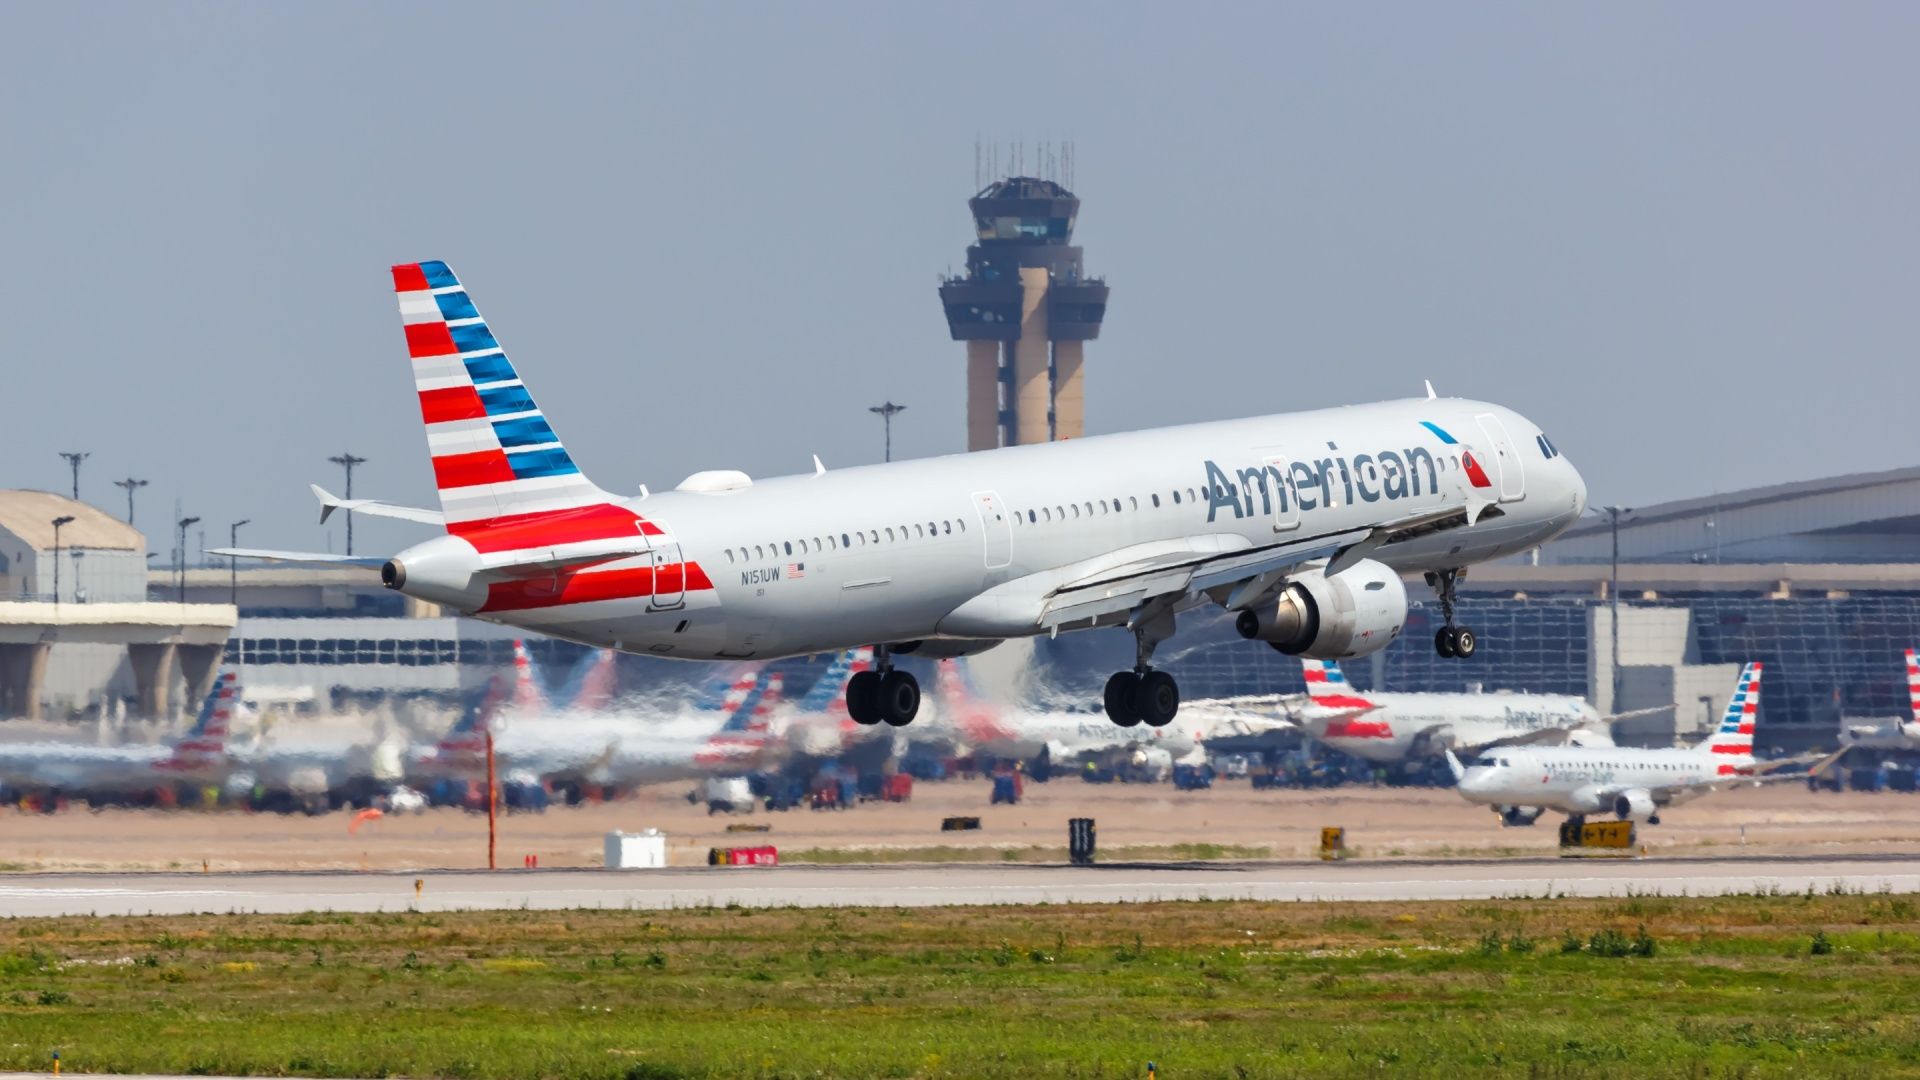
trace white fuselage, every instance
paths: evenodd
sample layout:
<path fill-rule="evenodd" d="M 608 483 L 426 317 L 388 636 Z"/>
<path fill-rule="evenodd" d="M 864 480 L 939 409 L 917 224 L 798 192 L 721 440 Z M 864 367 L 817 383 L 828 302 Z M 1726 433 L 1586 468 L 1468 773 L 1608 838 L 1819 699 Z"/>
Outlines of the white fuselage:
<path fill-rule="evenodd" d="M 1374 762 L 1393 763 L 1439 755 L 1447 749 L 1466 753 L 1487 745 L 1545 730 L 1587 728 L 1598 737 L 1606 738 L 1598 713 L 1583 699 L 1571 696 L 1521 694 L 1371 693 L 1364 696 L 1375 707 L 1361 712 L 1309 703 L 1298 722 L 1314 739 L 1334 749 Z"/>
<path fill-rule="evenodd" d="M 1494 806 L 1542 807 L 1570 814 L 1589 814 L 1610 811 L 1617 797 L 1628 792 L 1646 792 L 1655 805 L 1669 805 L 1693 798 L 1728 780 L 1729 759 L 1714 760 L 1714 756 L 1695 749 L 1648 749 L 1613 747 L 1508 747 L 1489 749 L 1470 765 L 1458 782 L 1458 790 L 1467 800 Z M 1743 758 L 1733 767 L 1751 767 L 1751 758 Z"/>
<path fill-rule="evenodd" d="M 1401 572 L 1457 567 L 1525 551 L 1556 536 L 1584 510 L 1585 486 L 1567 459 L 1542 453 L 1536 425 L 1501 406 L 1455 399 L 1420 399 L 1176 427 L 773 479 L 721 492 L 669 491 L 620 503 L 659 529 L 652 554 L 614 564 L 633 567 L 636 595 L 618 595 L 618 575 L 582 573 L 518 582 L 510 592 L 436 567 L 471 566 L 474 553 L 459 536 L 439 536 L 395 557 L 407 569 L 401 590 L 484 618 L 595 645 L 686 659 L 768 658 L 938 638 L 994 639 L 1036 634 L 1047 595 L 1062 583 L 1171 552 L 1248 550 L 1335 536 L 1482 499 L 1499 502 L 1472 527 L 1443 530 L 1385 546 L 1371 556 Z M 1459 458 L 1470 448 L 1494 486 L 1470 492 Z M 640 585 L 652 565 L 685 562 L 687 569 Z M 1269 477 L 1284 478 L 1291 497 L 1276 498 Z M 1435 436 L 1429 422 L 1451 432 L 1456 445 Z"/>

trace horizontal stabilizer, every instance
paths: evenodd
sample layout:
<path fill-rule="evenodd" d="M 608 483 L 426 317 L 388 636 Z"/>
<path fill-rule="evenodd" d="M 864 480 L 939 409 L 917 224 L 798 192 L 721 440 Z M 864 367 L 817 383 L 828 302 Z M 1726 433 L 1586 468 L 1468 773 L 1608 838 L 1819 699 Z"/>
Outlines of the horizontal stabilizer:
<path fill-rule="evenodd" d="M 530 551 L 523 549 L 480 555 L 479 566 L 483 572 L 510 577 L 542 574 L 564 567 L 648 555 L 652 550 L 640 535 L 629 538 L 624 537 L 567 544 L 563 546 Z"/>
<path fill-rule="evenodd" d="M 386 556 L 350 556 L 325 553 L 296 552 L 264 549 L 232 548 L 210 549 L 207 554 L 223 557 L 303 564 L 378 567 L 387 561 Z"/>
<path fill-rule="evenodd" d="M 333 495 L 318 485 L 309 485 L 312 491 L 321 504 L 320 522 L 324 524 L 336 509 L 444 527 L 444 515 L 438 511 L 397 505 L 369 499 L 342 499 Z"/>

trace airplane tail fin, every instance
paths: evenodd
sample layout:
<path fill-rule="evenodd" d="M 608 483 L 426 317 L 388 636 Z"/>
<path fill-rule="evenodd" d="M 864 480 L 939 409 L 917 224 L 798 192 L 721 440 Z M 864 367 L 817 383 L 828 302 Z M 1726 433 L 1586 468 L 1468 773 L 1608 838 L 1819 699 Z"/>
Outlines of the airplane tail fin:
<path fill-rule="evenodd" d="M 237 675 L 231 671 L 224 671 L 217 676 L 211 690 L 203 702 L 194 724 L 174 745 L 172 755 L 176 762 L 202 762 L 224 756 L 238 702 L 239 686 Z"/>
<path fill-rule="evenodd" d="M 1905 660 L 1912 718 L 1915 724 L 1920 724 L 1920 651 L 1911 648 L 1905 651 Z"/>
<path fill-rule="evenodd" d="M 508 704 L 512 711 L 521 716 L 536 715 L 547 710 L 546 696 L 540 685 L 530 654 L 522 640 L 516 639 L 513 644 L 514 680 L 511 695 Z"/>
<path fill-rule="evenodd" d="M 1759 662 L 1749 662 L 1743 669 L 1718 729 L 1698 747 L 1699 752 L 1709 755 L 1718 763 L 1717 775 L 1730 775 L 1753 765 L 1754 733 L 1760 694 L 1760 683 L 1763 665 Z"/>
<path fill-rule="evenodd" d="M 1375 703 L 1354 691 L 1337 662 L 1302 658 L 1303 676 L 1312 705 L 1324 708 L 1346 710 L 1373 708 Z"/>
<path fill-rule="evenodd" d="M 503 675 L 495 674 L 484 689 L 470 696 L 461 716 L 436 745 L 434 753 L 437 757 L 444 758 L 484 754 L 486 736 L 501 703 L 507 699 L 510 690 Z"/>
<path fill-rule="evenodd" d="M 852 721 L 845 704 L 845 692 L 848 681 L 856 674 L 873 668 L 873 650 L 863 647 L 841 653 L 796 705 L 801 716 L 815 716 L 824 715 L 851 725 Z"/>
<path fill-rule="evenodd" d="M 443 261 L 427 261 L 391 267 L 444 519 L 450 531 L 461 532 L 461 526 L 497 524 L 498 520 L 610 504 L 611 496 L 586 478 L 571 457 L 458 279 Z M 625 536 L 633 533 L 632 515 L 628 513 Z"/>
<path fill-rule="evenodd" d="M 616 681 L 615 652 L 609 649 L 596 649 L 580 660 L 555 698 L 568 709 L 591 712 L 605 709 L 612 704 Z"/>

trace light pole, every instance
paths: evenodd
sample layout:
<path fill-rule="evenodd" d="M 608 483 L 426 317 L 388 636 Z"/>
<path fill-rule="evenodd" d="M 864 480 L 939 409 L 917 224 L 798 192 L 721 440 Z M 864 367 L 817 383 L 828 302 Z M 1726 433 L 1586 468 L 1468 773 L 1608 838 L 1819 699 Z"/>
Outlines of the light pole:
<path fill-rule="evenodd" d="M 74 521 L 74 515 L 64 515 L 52 519 L 51 523 L 54 531 L 53 558 L 53 591 L 54 603 L 57 609 L 60 599 L 60 531 L 63 526 Z"/>
<path fill-rule="evenodd" d="M 885 430 L 885 461 L 890 462 L 891 458 L 891 420 L 897 413 L 905 411 L 907 407 L 893 403 L 889 400 L 880 406 L 870 407 L 869 411 L 882 416 Z"/>
<path fill-rule="evenodd" d="M 1620 626 L 1619 621 L 1619 527 L 1621 518 L 1632 512 L 1630 508 L 1617 505 L 1610 505 L 1601 508 L 1610 520 L 1612 540 L 1611 568 L 1609 590 L 1611 643 L 1610 648 L 1611 692 L 1609 711 L 1620 712 L 1618 699 L 1621 681 L 1619 654 Z"/>
<path fill-rule="evenodd" d="M 68 461 L 71 467 L 73 476 L 72 489 L 72 496 L 75 501 L 79 501 L 79 475 L 82 462 L 91 456 L 90 452 L 59 452 L 60 456 Z"/>
<path fill-rule="evenodd" d="M 198 516 L 181 518 L 177 523 L 178 539 L 176 573 L 179 603 L 186 603 L 186 585 L 185 581 L 186 557 L 186 537 L 188 528 L 201 520 Z"/>
<path fill-rule="evenodd" d="M 237 556 L 230 556 L 230 602 L 237 608 Z M 237 536 L 239 528 L 250 523 L 250 519 L 241 519 L 230 524 L 230 548 L 238 548 Z"/>
<path fill-rule="evenodd" d="M 356 456 L 350 452 L 328 458 L 331 463 L 342 466 L 345 472 L 345 486 L 344 499 L 352 500 L 352 477 L 355 466 L 367 462 L 365 458 Z M 353 512 L 349 509 L 346 514 L 346 554 L 350 557 L 353 553 Z"/>
<path fill-rule="evenodd" d="M 127 521 L 130 525 L 134 523 L 134 498 L 136 490 L 147 485 L 149 481 L 129 476 L 125 479 L 113 481 L 114 485 L 122 488 L 126 491 L 128 506 Z"/>

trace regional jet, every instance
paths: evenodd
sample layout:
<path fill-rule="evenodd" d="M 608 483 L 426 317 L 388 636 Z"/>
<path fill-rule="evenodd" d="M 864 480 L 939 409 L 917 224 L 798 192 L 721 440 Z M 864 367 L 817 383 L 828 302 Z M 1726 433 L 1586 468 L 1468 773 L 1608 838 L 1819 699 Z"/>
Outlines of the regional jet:
<path fill-rule="evenodd" d="M 587 480 L 461 282 L 443 261 L 397 265 L 392 272 L 441 508 L 437 511 L 321 495 L 324 514 L 339 508 L 437 525 L 446 531 L 383 561 L 387 587 L 465 614 L 591 645 L 685 660 L 763 660 L 873 646 L 875 666 L 848 682 L 847 709 L 858 723 L 907 725 L 920 710 L 920 685 L 894 656 L 968 656 L 1008 639 L 1096 628 L 1123 629 L 1135 638 L 1135 664 L 1107 681 L 1104 708 L 1117 724 L 1171 723 L 1181 700 L 1173 675 L 1152 665 L 1156 646 L 1174 636 L 1179 613 L 1210 602 L 1239 613 L 1240 632 L 1286 654 L 1341 660 L 1381 650 L 1402 633 L 1408 605 L 1402 573 L 1425 574 L 1445 617 L 1434 644 L 1442 655 L 1471 656 L 1476 638 L 1453 619 L 1455 583 L 1462 568 L 1539 547 L 1578 520 L 1587 500 L 1582 478 L 1532 421 L 1495 403 L 1434 397 L 1207 423 L 836 470 L 758 481 L 731 469 L 695 473 L 673 490 L 620 497 Z M 348 558 L 235 549 L 221 554 L 334 563 Z"/>
<path fill-rule="evenodd" d="M 1359 692 L 1348 682 L 1337 661 L 1302 659 L 1308 702 L 1297 721 L 1309 735 L 1330 748 L 1378 763 L 1389 764 L 1436 758 L 1447 749 L 1468 754 L 1488 746 L 1551 742 L 1613 746 L 1608 726 L 1612 721 L 1668 708 L 1643 710 L 1603 717 L 1580 696 L 1513 693 L 1425 693 Z"/>
<path fill-rule="evenodd" d="M 1785 774 L 1764 772 L 1752 755 L 1762 664 L 1754 662 L 1745 665 L 1719 728 L 1697 747 L 1656 749 L 1581 746 L 1547 747 L 1516 746 L 1487 749 L 1468 767 L 1448 750 L 1446 757 L 1458 780 L 1457 791 L 1470 801 L 1491 805 L 1506 825 L 1532 824 L 1546 808 L 1562 812 L 1578 824 L 1589 814 L 1613 812 L 1619 819 L 1658 825 L 1661 811 L 1723 787 L 1788 778 Z"/>
<path fill-rule="evenodd" d="M 1904 653 L 1911 714 L 1905 719 L 1896 717 L 1879 720 L 1842 722 L 1841 743 L 1843 747 L 1882 750 L 1920 750 L 1920 654 L 1910 648 Z"/>
<path fill-rule="evenodd" d="M 237 676 L 231 671 L 219 673 L 190 730 L 172 743 L 147 746 L 96 747 L 59 743 L 31 743 L 0 747 L 0 787 L 22 792 L 74 793 L 96 803 L 125 799 L 180 785 L 220 784 L 226 780 L 233 763 L 227 746 L 239 698 Z"/>

